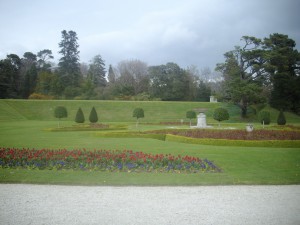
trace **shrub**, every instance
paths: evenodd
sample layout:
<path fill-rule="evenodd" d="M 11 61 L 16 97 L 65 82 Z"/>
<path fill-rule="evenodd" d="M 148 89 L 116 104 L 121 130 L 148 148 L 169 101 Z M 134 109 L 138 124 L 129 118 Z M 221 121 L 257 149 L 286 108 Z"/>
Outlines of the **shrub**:
<path fill-rule="evenodd" d="M 259 120 L 261 123 L 262 124 L 269 125 L 271 121 L 270 116 L 270 112 L 268 111 L 260 111 L 259 114 Z"/>
<path fill-rule="evenodd" d="M 85 120 L 83 112 L 81 108 L 79 106 L 79 108 L 76 114 L 75 121 L 77 123 L 84 123 Z"/>
<path fill-rule="evenodd" d="M 286 123 L 286 119 L 284 114 L 282 110 L 281 110 L 278 116 L 277 120 L 277 124 L 280 125 L 285 125 Z"/>
<path fill-rule="evenodd" d="M 89 117 L 89 121 L 92 123 L 94 123 L 98 122 L 98 117 L 97 113 L 95 109 L 95 107 L 93 107 L 90 113 Z"/>
<path fill-rule="evenodd" d="M 219 125 L 220 127 L 220 122 L 224 120 L 228 120 L 229 118 L 229 114 L 227 110 L 227 109 L 219 107 L 220 108 L 216 108 L 214 112 L 213 117 L 215 120 L 219 121 Z"/>
<path fill-rule="evenodd" d="M 186 114 L 186 118 L 190 119 L 190 127 L 191 125 L 191 120 L 194 118 L 196 118 L 196 112 L 194 111 L 187 111 Z"/>
<path fill-rule="evenodd" d="M 58 126 L 59 128 L 60 126 L 60 119 L 62 118 L 66 118 L 68 116 L 67 109 L 63 106 L 57 106 L 54 111 L 54 116 L 59 119 Z"/>
<path fill-rule="evenodd" d="M 50 100 L 54 99 L 54 97 L 49 95 L 46 95 L 38 93 L 33 93 L 27 98 L 29 99 L 44 100 Z"/>
<path fill-rule="evenodd" d="M 135 108 L 133 112 L 133 117 L 136 117 L 137 119 L 136 126 L 138 126 L 138 122 L 139 118 L 144 118 L 144 110 L 141 108 Z"/>
<path fill-rule="evenodd" d="M 61 119 L 59 118 L 64 118 L 68 116 L 67 109 L 63 106 L 58 106 L 55 108 L 54 115 L 55 117 Z"/>

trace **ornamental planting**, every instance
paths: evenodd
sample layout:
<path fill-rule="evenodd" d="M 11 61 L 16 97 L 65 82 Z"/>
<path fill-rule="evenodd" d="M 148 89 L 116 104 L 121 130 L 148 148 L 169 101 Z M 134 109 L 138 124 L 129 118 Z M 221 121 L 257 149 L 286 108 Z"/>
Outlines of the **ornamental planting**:
<path fill-rule="evenodd" d="M 206 159 L 203 160 L 197 157 L 166 154 L 154 154 L 139 152 L 135 152 L 131 150 L 97 150 L 89 151 L 85 149 L 80 150 L 80 149 L 71 150 L 61 149 L 57 150 L 43 149 L 13 148 L 6 148 L 4 147 L 0 149 L 0 167 L 5 168 L 12 168 L 35 169 L 62 170 L 67 169 L 78 170 L 122 172 L 159 172 L 188 173 L 211 172 L 221 172 L 220 168 L 216 166 L 213 162 Z"/>

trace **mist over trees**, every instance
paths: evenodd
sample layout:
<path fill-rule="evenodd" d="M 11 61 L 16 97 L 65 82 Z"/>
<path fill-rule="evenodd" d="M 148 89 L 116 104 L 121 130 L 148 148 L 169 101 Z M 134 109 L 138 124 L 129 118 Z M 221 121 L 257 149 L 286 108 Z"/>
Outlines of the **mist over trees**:
<path fill-rule="evenodd" d="M 215 95 L 219 100 L 235 102 L 241 109 L 241 116 L 246 117 L 249 106 L 261 103 L 267 103 L 280 110 L 300 113 L 300 59 L 299 52 L 295 49 L 296 43 L 286 35 L 280 34 L 273 34 L 263 39 L 247 36 L 242 37 L 242 46 L 237 46 L 224 54 L 224 62 L 217 64 L 215 71 L 211 71 L 209 67 L 199 68 L 193 65 L 183 69 L 175 62 L 169 62 L 163 65 L 150 65 L 138 59 L 125 59 L 116 65 L 106 64 L 100 53 L 92 57 L 89 62 L 80 62 L 79 39 L 76 32 L 63 30 L 61 34 L 61 40 L 58 44 L 60 56 L 58 64 L 54 64 L 54 58 L 50 49 L 43 49 L 37 53 L 27 52 L 21 57 L 15 54 L 10 54 L 4 59 L 0 59 L 0 98 L 63 99 L 88 99 L 111 100 L 152 100 L 175 101 L 209 101 L 210 95 Z"/>

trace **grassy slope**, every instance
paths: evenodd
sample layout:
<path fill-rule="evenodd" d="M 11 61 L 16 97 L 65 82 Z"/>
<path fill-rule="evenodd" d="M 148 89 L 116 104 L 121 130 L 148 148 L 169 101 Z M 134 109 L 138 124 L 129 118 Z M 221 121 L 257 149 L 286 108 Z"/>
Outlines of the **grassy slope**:
<path fill-rule="evenodd" d="M 145 113 L 145 118 L 141 121 L 146 122 L 175 121 L 178 122 L 182 119 L 186 119 L 185 117 L 186 111 L 201 108 L 206 108 L 208 109 L 207 113 L 208 117 L 212 115 L 214 108 L 220 106 L 220 103 L 214 104 L 210 103 L 188 102 L 165 102 L 157 101 L 159 102 L 119 101 L 100 101 L 72 100 L 74 101 L 56 100 L 47 101 L 39 100 L 0 100 L 0 109 L 5 108 L 9 108 L 19 113 L 29 120 L 55 120 L 53 113 L 55 107 L 61 105 L 66 107 L 69 115 L 67 120 L 74 121 L 76 113 L 79 107 L 81 107 L 87 120 L 90 112 L 93 106 L 95 107 L 100 121 L 103 122 L 131 122 L 136 120 L 132 117 L 132 113 L 135 108 L 140 107 L 144 109 Z M 0 110 L 0 120 L 8 121 L 7 112 Z"/>
<path fill-rule="evenodd" d="M 0 182 L 12 182 L 66 184 L 103 185 L 167 185 L 232 184 L 300 184 L 300 148 L 289 149 L 281 148 L 258 148 L 207 146 L 162 141 L 149 139 L 111 138 L 100 138 L 95 136 L 94 132 L 48 132 L 43 129 L 54 127 L 58 124 L 53 117 L 53 109 L 58 105 L 63 105 L 68 108 L 70 117 L 63 124 L 70 125 L 74 124 L 73 119 L 78 107 L 82 107 L 87 118 L 92 105 L 96 107 L 101 122 L 134 122 L 134 118 L 130 117 L 135 106 L 144 108 L 146 116 L 143 122 L 177 121 L 184 117 L 187 110 L 198 108 L 209 108 L 207 115 L 209 120 L 214 108 L 222 104 L 169 102 L 128 102 L 96 101 L 32 101 L 10 100 L 0 100 L 0 146 L 13 147 L 46 148 L 63 148 L 72 149 L 76 148 L 101 149 L 129 149 L 157 153 L 188 154 L 212 160 L 225 171 L 219 174 L 149 174 L 107 173 L 63 171 L 35 171 L 0 169 Z M 226 105 L 231 111 L 234 117 L 238 117 L 239 111 L 231 105 Z M 287 114 L 288 121 L 299 122 L 299 117 Z M 272 110 L 271 115 L 278 113 Z M 147 129 L 152 126 L 146 125 Z"/>
<path fill-rule="evenodd" d="M 235 123 L 238 122 L 255 122 L 256 118 L 255 115 L 251 114 L 250 118 L 245 120 L 240 120 L 240 109 L 236 106 L 232 104 L 196 102 L 172 102 L 152 101 L 148 102 L 144 101 L 123 101 L 73 100 L 49 100 L 0 100 L 0 121 L 17 120 L 22 120 L 26 119 L 33 120 L 42 120 L 46 121 L 55 119 L 53 115 L 55 107 L 61 105 L 66 107 L 69 115 L 66 120 L 70 121 L 74 121 L 76 113 L 79 107 L 81 107 L 87 120 L 92 107 L 96 108 L 100 122 L 134 122 L 135 120 L 132 115 L 134 108 L 139 107 L 143 108 L 145 112 L 145 118 L 141 119 L 142 122 L 158 122 L 167 121 L 178 122 L 182 119 L 187 122 L 188 120 L 185 115 L 188 110 L 201 109 L 207 109 L 206 115 L 208 123 L 217 123 L 213 118 L 213 112 L 216 107 L 224 107 L 228 109 L 230 116 L 229 122 Z M 300 123 L 300 117 L 294 114 L 286 112 L 287 123 Z M 271 112 L 271 123 L 276 123 L 278 111 L 269 107 L 263 109 Z M 195 124 L 196 120 L 193 121 Z"/>

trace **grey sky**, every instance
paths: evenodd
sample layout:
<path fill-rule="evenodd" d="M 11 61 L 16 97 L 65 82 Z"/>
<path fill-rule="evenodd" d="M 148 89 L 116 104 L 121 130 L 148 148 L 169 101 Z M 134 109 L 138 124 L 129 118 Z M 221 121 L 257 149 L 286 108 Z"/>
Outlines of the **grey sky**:
<path fill-rule="evenodd" d="M 36 53 L 44 49 L 52 50 L 56 62 L 60 59 L 58 44 L 61 40 L 61 30 L 74 30 L 79 37 L 80 62 L 89 62 L 95 55 L 100 54 L 105 61 L 107 68 L 109 64 L 115 65 L 122 60 L 131 59 L 139 59 L 151 65 L 158 65 L 173 61 L 184 68 L 190 65 L 196 65 L 200 69 L 208 66 L 213 70 L 216 64 L 224 61 L 223 54 L 232 49 L 236 45 L 241 45 L 240 38 L 245 35 L 254 36 L 260 38 L 266 37 L 273 33 L 284 33 L 296 41 L 298 50 L 300 43 L 300 29 L 299 25 L 300 17 L 299 11 L 300 7 L 300 0 L 250 0 L 246 1 L 236 0 L 102 0 L 95 1 L 89 0 L 54 0 L 50 1 L 34 0 L 0 0 L 0 19 L 1 23 L 0 36 L 0 59 L 5 58 L 7 54 L 14 53 L 22 57 L 25 51 Z"/>

